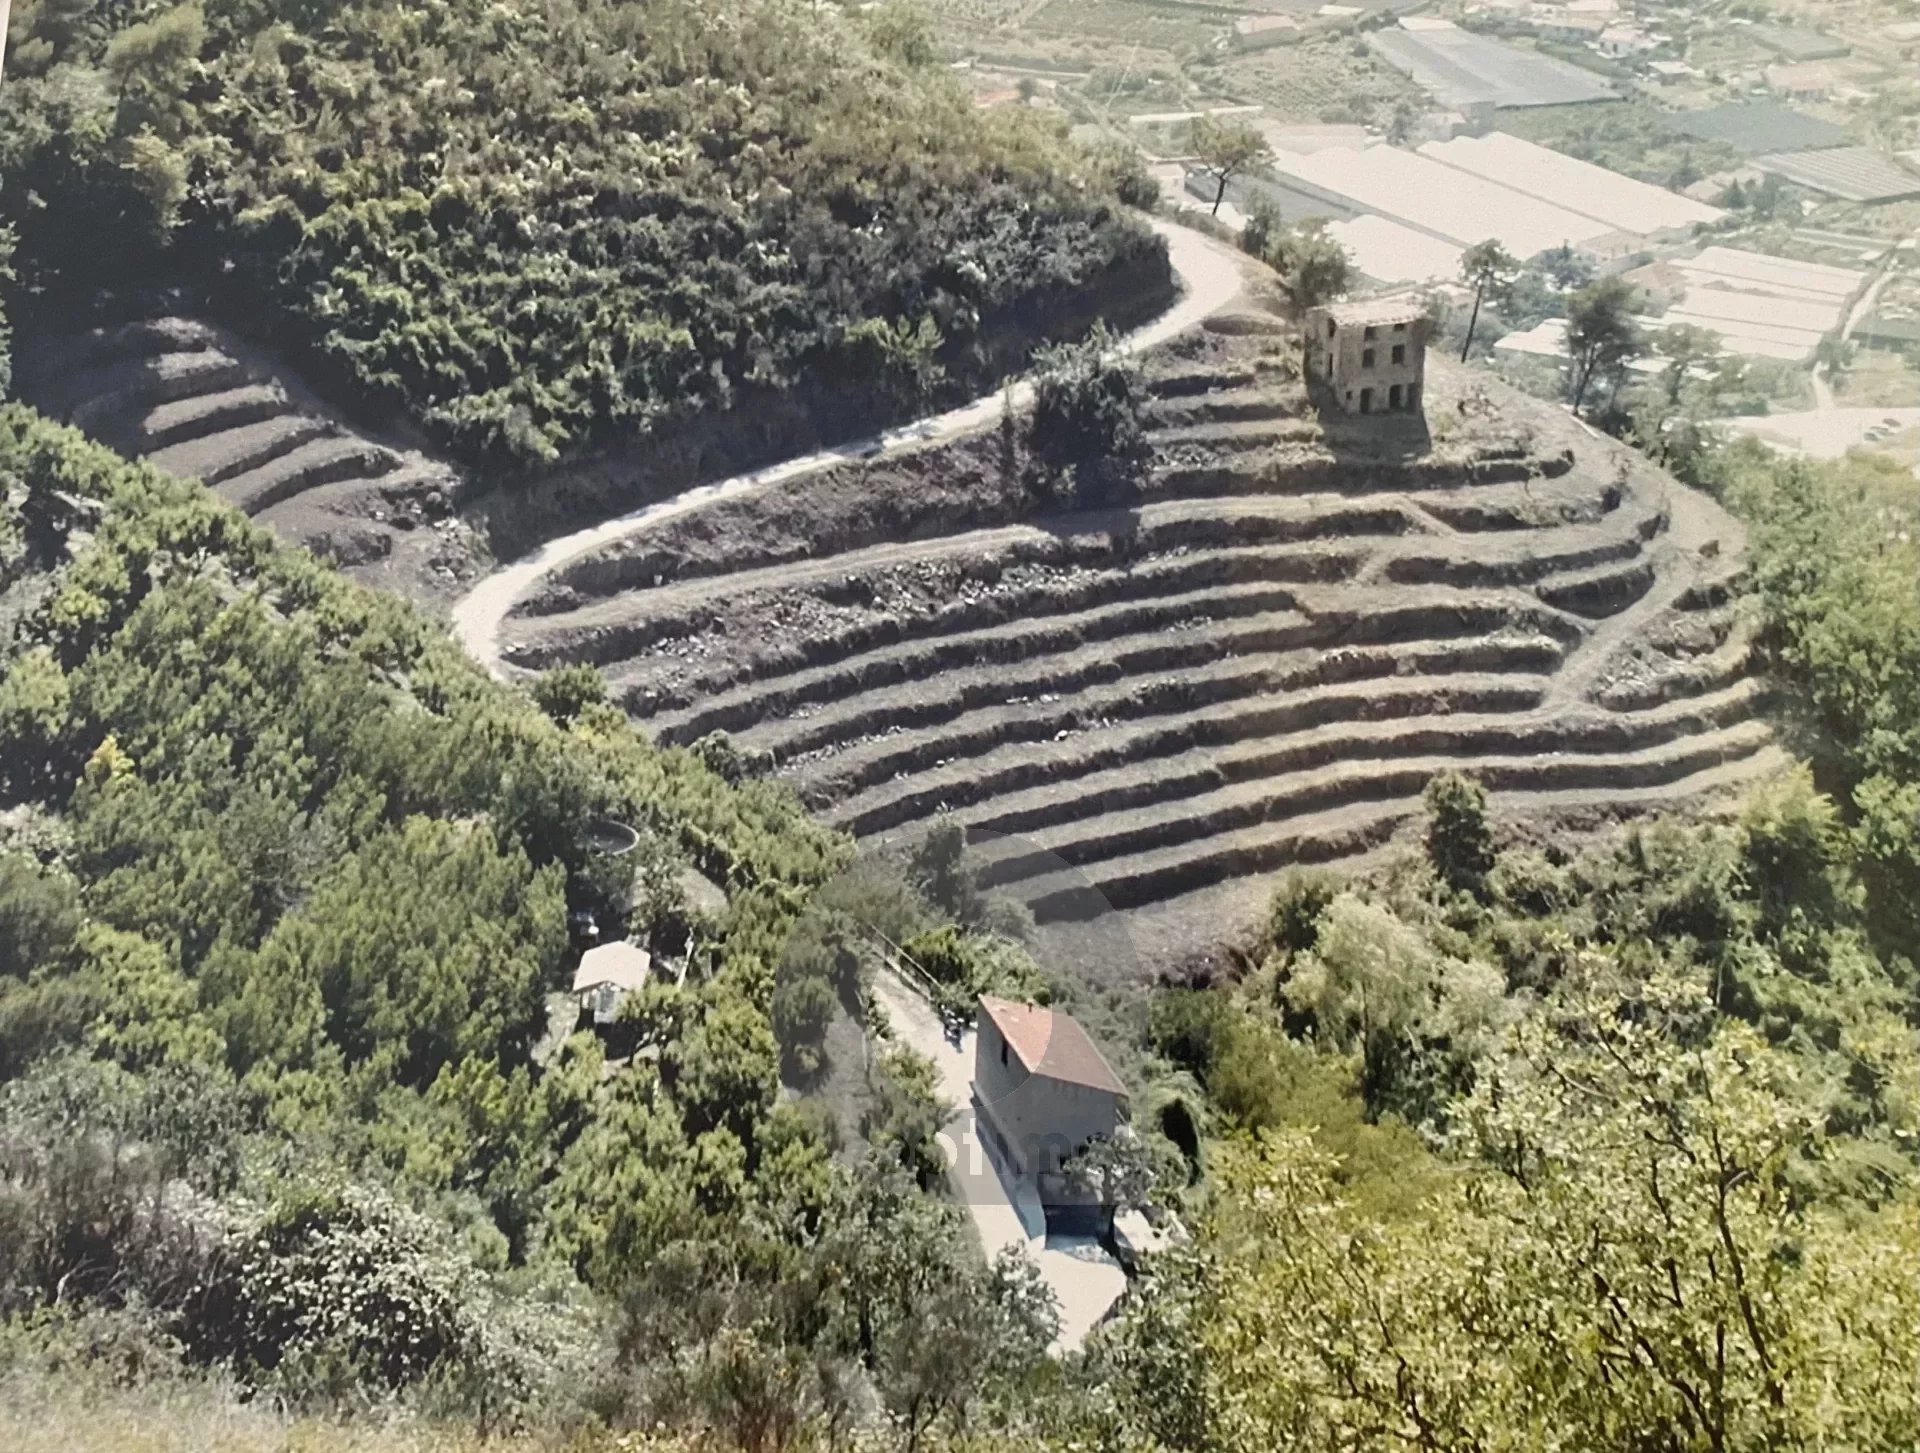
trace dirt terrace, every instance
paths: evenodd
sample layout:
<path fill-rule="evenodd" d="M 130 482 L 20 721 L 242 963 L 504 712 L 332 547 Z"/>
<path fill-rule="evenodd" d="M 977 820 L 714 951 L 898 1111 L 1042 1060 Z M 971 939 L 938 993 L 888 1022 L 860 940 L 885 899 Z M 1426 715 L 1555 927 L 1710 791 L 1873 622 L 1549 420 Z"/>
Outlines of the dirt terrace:
<path fill-rule="evenodd" d="M 472 531 L 453 516 L 464 482 L 453 469 L 415 449 L 347 428 L 280 362 L 216 325 L 180 316 L 161 316 L 60 338 L 38 338 L 21 355 L 23 396 L 50 415 L 78 426 L 101 441 L 181 476 L 196 479 L 285 537 L 333 560 L 367 582 L 426 599 L 451 595 L 477 568 Z"/>
<path fill-rule="evenodd" d="M 1128 910 L 1379 845 L 1411 822 L 1428 777 L 1451 766 L 1476 772 L 1508 816 L 1593 820 L 1677 804 L 1734 786 L 1776 761 L 1748 672 L 1748 633 L 1732 601 L 1742 547 L 1737 525 L 1712 504 L 1554 410 L 1436 360 L 1425 420 L 1320 420 L 1296 383 L 1291 336 L 1269 321 L 1230 313 L 1149 360 L 1155 469 L 1134 508 L 1096 513 L 1032 512 L 1017 441 L 999 433 L 713 505 L 561 568 L 507 622 L 507 660 L 524 668 L 593 661 L 629 712 L 674 744 L 718 730 L 771 757 L 818 811 L 862 837 L 908 832 L 947 809 L 976 831 L 987 879 L 1027 899 L 1042 918 L 1074 919 L 1110 903 Z"/>

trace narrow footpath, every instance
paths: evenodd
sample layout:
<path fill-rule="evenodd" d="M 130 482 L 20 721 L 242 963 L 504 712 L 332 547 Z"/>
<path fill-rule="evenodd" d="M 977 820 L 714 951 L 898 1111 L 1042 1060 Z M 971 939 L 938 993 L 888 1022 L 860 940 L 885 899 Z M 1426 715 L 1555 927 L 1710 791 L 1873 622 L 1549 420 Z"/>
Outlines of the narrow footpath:
<path fill-rule="evenodd" d="M 895 428 L 877 437 L 847 443 L 696 488 L 554 540 L 483 578 L 452 609 L 453 633 L 470 654 L 496 676 L 503 675 L 501 630 L 513 607 L 549 573 L 578 558 L 714 502 L 793 481 L 855 459 L 880 457 L 952 440 L 996 424 L 1007 407 L 1024 408 L 1032 399 L 1032 386 L 1024 382 L 1007 391 L 998 390 L 967 405 Z M 1156 219 L 1152 225 L 1168 242 L 1171 263 L 1182 290 L 1168 311 L 1123 338 L 1119 349 L 1130 354 L 1150 349 L 1182 333 L 1225 305 L 1242 290 L 1245 257 L 1230 245 L 1186 227 Z"/>

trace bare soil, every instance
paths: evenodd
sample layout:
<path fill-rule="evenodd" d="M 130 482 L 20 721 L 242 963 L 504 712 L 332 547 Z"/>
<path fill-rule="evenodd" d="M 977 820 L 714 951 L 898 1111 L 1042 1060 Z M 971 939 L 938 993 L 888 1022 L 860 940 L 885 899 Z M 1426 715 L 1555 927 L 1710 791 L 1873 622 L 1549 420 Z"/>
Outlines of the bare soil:
<path fill-rule="evenodd" d="M 22 395 L 51 416 L 70 422 L 123 451 L 183 477 L 196 478 L 280 535 L 333 561 L 360 580 L 432 604 L 454 599 L 486 566 L 485 546 L 456 512 L 473 492 L 466 476 L 404 437 L 348 425 L 276 355 L 232 331 L 198 319 L 164 315 L 64 336 L 34 338 L 20 352 Z"/>
<path fill-rule="evenodd" d="M 627 709 L 670 743 L 722 730 L 771 759 L 817 811 L 866 838 L 913 832 L 944 810 L 969 826 L 986 882 L 1030 903 L 1058 960 L 1093 942 L 1084 984 L 1137 982 L 1232 941 L 1260 913 L 1271 874 L 1287 865 L 1375 854 L 1413 831 L 1425 782 L 1448 767 L 1476 771 L 1515 830 L 1589 830 L 1641 813 L 1718 800 L 1776 762 L 1736 602 L 1743 536 L 1719 508 L 1555 409 L 1432 358 L 1424 418 L 1321 418 L 1297 382 L 1290 328 L 1243 306 L 1147 356 L 1153 468 L 1131 495 L 1100 509 L 1075 509 L 1070 490 L 1042 484 L 1017 429 L 990 431 L 898 458 L 842 464 L 795 487 L 742 493 L 642 530 L 556 567 L 507 619 L 503 655 L 521 669 L 593 661 Z M 1122 947 L 1088 930 L 1117 922 Z"/>

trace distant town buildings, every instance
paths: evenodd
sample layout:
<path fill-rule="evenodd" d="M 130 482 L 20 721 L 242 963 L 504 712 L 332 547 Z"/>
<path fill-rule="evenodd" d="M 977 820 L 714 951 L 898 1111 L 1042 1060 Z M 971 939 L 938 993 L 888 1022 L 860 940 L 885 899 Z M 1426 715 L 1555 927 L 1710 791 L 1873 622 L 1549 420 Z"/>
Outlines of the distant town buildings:
<path fill-rule="evenodd" d="M 1667 265 L 1684 280 L 1684 286 L 1655 323 L 1657 327 L 1686 323 L 1717 333 L 1728 352 L 1798 363 L 1811 361 L 1822 339 L 1841 325 L 1851 304 L 1866 282 L 1865 275 L 1857 270 L 1789 260 L 1722 246 L 1710 246 L 1694 257 L 1670 259 Z"/>
<path fill-rule="evenodd" d="M 1236 19 L 1233 29 L 1233 40 L 1236 49 L 1247 51 L 1264 49 L 1278 45 L 1297 44 L 1304 34 L 1301 24 L 1291 16 L 1276 14 L 1249 14 Z"/>

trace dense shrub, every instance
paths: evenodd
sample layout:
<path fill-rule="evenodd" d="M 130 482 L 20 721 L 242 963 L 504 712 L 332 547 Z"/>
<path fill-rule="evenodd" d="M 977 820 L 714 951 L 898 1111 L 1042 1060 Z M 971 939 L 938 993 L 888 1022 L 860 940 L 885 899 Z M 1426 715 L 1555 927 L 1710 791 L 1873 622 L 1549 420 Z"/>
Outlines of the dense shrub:
<path fill-rule="evenodd" d="M 1140 185 L 1074 156 L 1056 122 L 1027 107 L 981 113 L 923 44 L 901 44 L 893 20 L 771 0 L 664 0 L 640 8 L 607 0 L 567 0 L 526 11 L 467 0 L 408 10 L 363 0 L 317 8 L 134 0 L 71 23 L 66 6 L 34 6 L 22 15 L 0 112 L 0 218 L 18 222 L 28 280 L 86 288 L 153 274 L 155 251 L 171 237 L 181 266 L 230 298 L 255 300 L 313 349 L 322 374 L 424 421 L 452 447 L 505 460 L 538 463 L 790 390 L 843 408 L 917 402 L 949 375 L 977 383 L 994 329 L 1056 305 L 1114 268 L 1148 259 L 1160 245 L 1113 198 Z"/>
<path fill-rule="evenodd" d="M 1440 881 L 1453 891 L 1482 895 L 1495 862 L 1484 788 L 1474 779 L 1450 771 L 1435 777 L 1423 792 L 1427 819 L 1426 849 L 1430 865 Z"/>
<path fill-rule="evenodd" d="M 1150 456 L 1142 416 L 1143 390 L 1137 369 L 1113 351 L 1111 337 L 1101 328 L 1083 342 L 1054 344 L 1035 353 L 1035 406 L 1029 430 L 1032 454 L 1053 477 L 1071 476 L 1076 502 L 1086 507 L 1114 502 L 1142 478 Z"/>

